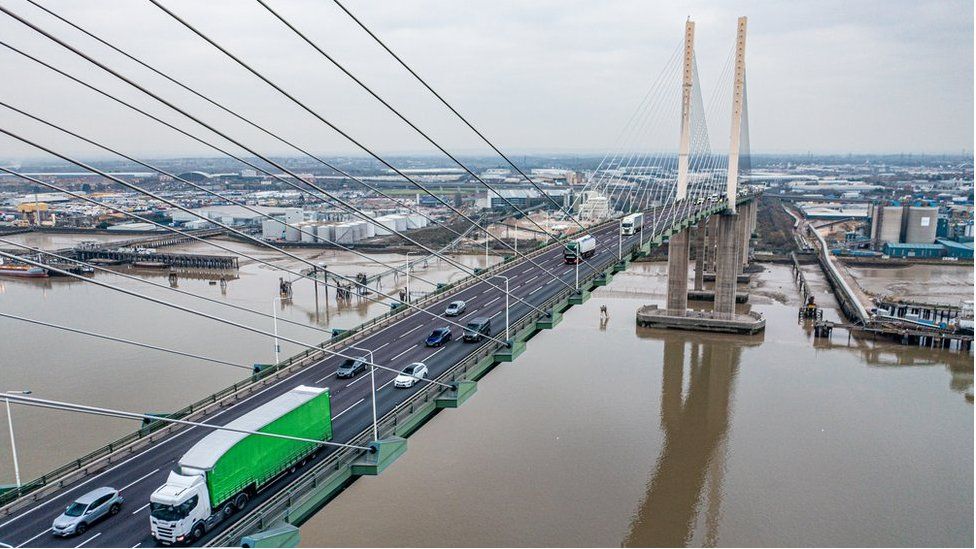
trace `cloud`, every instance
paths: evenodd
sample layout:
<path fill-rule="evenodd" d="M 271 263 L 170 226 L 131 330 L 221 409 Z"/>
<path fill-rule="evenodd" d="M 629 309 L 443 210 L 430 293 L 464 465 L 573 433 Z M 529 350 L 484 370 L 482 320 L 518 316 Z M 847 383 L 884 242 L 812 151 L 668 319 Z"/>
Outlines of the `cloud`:
<path fill-rule="evenodd" d="M 971 4 L 964 2 L 690 2 L 679 4 L 638 0 L 597 1 L 475 1 L 421 0 L 370 2 L 348 0 L 346 5 L 505 151 L 606 151 L 682 39 L 685 16 L 697 22 L 697 57 L 707 99 L 733 42 L 736 16 L 749 15 L 748 62 L 752 151 L 757 152 L 956 152 L 973 147 L 973 25 Z M 355 152 L 356 148 L 147 2 L 37 1 L 313 151 L 325 154 Z M 255 3 L 234 1 L 198 2 L 167 0 L 163 3 L 254 66 L 346 131 L 384 154 L 435 150 Z M 0 98 L 133 154 L 155 157 L 214 153 L 0 47 Z M 268 0 L 271 5 L 452 151 L 477 154 L 488 150 L 385 54 L 330 1 Z M 227 116 L 64 25 L 23 0 L 11 0 L 4 5 L 267 154 L 293 154 L 286 147 Z M 209 139 L 215 137 L 8 17 L 0 15 L 0 35 L 6 41 Z M 0 108 L 0 125 L 74 154 L 91 157 L 96 151 Z M 2 137 L 0 158 L 37 157 L 37 151 Z M 727 118 L 716 117 L 709 130 L 717 142 L 727 133 Z"/>

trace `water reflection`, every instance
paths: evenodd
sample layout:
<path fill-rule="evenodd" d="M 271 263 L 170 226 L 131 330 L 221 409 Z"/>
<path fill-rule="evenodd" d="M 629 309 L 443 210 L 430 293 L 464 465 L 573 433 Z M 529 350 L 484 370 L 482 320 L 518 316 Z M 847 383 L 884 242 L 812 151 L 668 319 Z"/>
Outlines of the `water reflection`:
<path fill-rule="evenodd" d="M 662 340 L 664 356 L 660 418 L 664 441 L 644 497 L 635 512 L 623 545 L 631 547 L 689 545 L 700 515 L 704 513 L 704 546 L 715 546 L 717 539 L 726 451 L 725 442 L 731 419 L 735 384 L 743 347 L 762 344 L 762 334 L 752 337 L 691 334 L 637 328 L 637 337 Z"/>

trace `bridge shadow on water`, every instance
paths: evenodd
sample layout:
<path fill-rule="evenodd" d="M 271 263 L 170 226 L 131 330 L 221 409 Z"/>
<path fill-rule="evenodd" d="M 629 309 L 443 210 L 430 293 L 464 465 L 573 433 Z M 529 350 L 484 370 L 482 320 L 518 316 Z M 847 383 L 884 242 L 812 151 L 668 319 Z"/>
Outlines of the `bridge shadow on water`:
<path fill-rule="evenodd" d="M 736 378 L 743 348 L 761 345 L 764 335 L 746 336 L 657 330 L 637 327 L 637 337 L 663 341 L 663 358 L 660 419 L 664 440 L 652 476 L 647 484 L 645 494 L 634 513 L 628 533 L 621 545 L 629 547 L 664 546 L 686 546 L 692 543 L 700 517 L 704 514 L 704 536 L 696 545 L 716 546 L 722 498 L 726 448 L 725 443 L 731 420 Z"/>

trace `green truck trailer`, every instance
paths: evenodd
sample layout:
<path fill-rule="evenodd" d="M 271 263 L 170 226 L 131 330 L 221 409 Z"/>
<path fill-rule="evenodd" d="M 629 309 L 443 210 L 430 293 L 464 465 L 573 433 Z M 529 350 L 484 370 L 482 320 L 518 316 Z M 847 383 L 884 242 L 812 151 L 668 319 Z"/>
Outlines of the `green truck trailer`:
<path fill-rule="evenodd" d="M 150 499 L 150 524 L 153 537 L 161 543 L 171 544 L 196 541 L 212 528 L 244 507 L 253 496 L 277 477 L 304 464 L 321 446 L 314 443 L 228 430 L 215 430 L 199 441 L 183 455 L 163 486 L 154 491 Z M 298 386 L 227 424 L 227 428 L 325 441 L 332 439 L 330 397 L 328 389 L 304 386 Z"/>

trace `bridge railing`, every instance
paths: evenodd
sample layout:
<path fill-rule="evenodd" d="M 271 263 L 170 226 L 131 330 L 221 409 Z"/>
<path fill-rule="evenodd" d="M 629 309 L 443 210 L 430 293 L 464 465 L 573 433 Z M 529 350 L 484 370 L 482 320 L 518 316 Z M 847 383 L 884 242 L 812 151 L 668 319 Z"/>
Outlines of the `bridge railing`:
<path fill-rule="evenodd" d="M 95 473 L 149 445 L 162 439 L 185 426 L 161 421 L 153 421 L 137 430 L 21 485 L 0 494 L 0 516 L 5 516 L 22 507 L 91 474 Z M 319 344 L 319 349 L 307 349 L 230 386 L 205 397 L 166 416 L 175 419 L 198 420 L 215 409 L 228 406 L 260 389 L 326 357 L 327 351 L 344 343 L 351 343 L 369 336 L 376 331 L 412 313 L 413 309 L 401 305 Z M 480 280 L 476 277 L 468 276 L 455 282 L 443 285 L 413 304 L 421 307 L 459 292 Z M 502 261 L 486 269 L 477 270 L 485 278 L 506 268 L 514 261 L 523 260 L 516 256 L 508 256 Z M 533 259 L 558 244 L 539 243 L 534 250 L 522 255 Z M 608 220 L 585 230 L 594 230 L 612 222 Z"/>
<path fill-rule="evenodd" d="M 363 455 L 361 450 L 344 448 L 334 452 L 317 465 L 208 542 L 207 546 L 234 546 L 245 536 L 265 529 L 283 521 L 290 522 L 292 510 L 304 508 L 320 496 L 315 489 L 327 483 L 332 476 L 342 471 Z M 409 398 L 378 419 L 377 428 L 380 439 L 397 435 L 401 426 L 410 424 L 415 414 L 425 413 L 430 404 L 446 392 L 442 386 L 432 383 L 428 383 Z M 478 365 L 502 349 L 503 345 L 494 341 L 488 341 L 456 365 L 434 379 L 442 383 L 448 383 L 469 379 L 469 371 L 479 370 Z M 543 317 L 544 313 L 533 310 L 511 324 L 512 333 L 518 333 L 530 327 Z M 539 308 L 545 311 L 566 300 L 575 290 L 567 288 L 545 301 Z M 356 435 L 349 443 L 363 447 L 372 441 L 372 425 Z M 602 275 L 604 270 L 598 269 L 581 278 L 581 286 Z"/>

